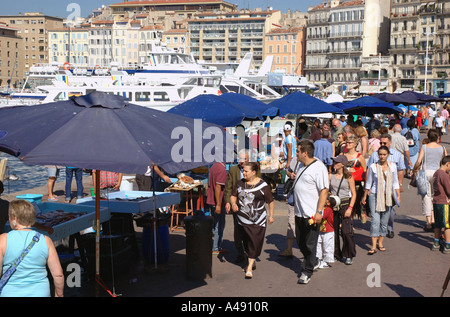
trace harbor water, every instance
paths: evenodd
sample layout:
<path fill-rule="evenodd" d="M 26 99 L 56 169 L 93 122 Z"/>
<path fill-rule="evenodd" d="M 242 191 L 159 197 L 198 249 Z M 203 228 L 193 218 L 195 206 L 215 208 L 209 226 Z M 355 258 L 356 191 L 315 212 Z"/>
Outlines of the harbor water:
<path fill-rule="evenodd" d="M 8 194 L 46 185 L 48 180 L 47 170 L 45 166 L 33 165 L 28 165 L 24 163 L 17 158 L 13 156 L 0 152 L 0 160 L 6 158 L 8 159 L 4 183 L 4 194 Z M 65 168 L 61 168 L 57 182 L 65 182 Z"/>

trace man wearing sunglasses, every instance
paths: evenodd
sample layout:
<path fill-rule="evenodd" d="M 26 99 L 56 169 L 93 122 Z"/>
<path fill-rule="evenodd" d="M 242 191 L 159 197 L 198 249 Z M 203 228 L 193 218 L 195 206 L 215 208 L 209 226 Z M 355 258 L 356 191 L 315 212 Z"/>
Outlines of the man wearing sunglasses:
<path fill-rule="evenodd" d="M 404 176 L 404 171 L 406 167 L 403 159 L 401 153 L 396 150 L 391 148 L 392 143 L 392 139 L 391 135 L 386 133 L 380 136 L 380 146 L 386 146 L 390 149 L 390 153 L 388 157 L 388 161 L 396 164 L 398 173 L 398 178 L 401 187 Z M 395 208 L 396 207 L 392 208 L 388 224 L 387 232 L 386 236 L 389 238 L 394 238 L 394 230 L 393 226 L 395 214 Z M 371 166 L 371 164 L 379 161 L 378 153 L 375 151 L 370 157 L 367 166 Z M 368 174 L 365 178 L 367 179 Z"/>

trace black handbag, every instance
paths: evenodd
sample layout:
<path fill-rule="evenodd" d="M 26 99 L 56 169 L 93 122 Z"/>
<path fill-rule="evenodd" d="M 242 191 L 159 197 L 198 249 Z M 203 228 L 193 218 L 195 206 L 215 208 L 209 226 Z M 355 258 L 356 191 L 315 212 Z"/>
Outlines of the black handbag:
<path fill-rule="evenodd" d="M 294 184 L 295 180 L 289 177 L 289 178 L 285 183 L 283 190 L 283 194 L 286 195 L 290 192 L 292 191 Z M 297 170 L 298 162 L 298 160 L 294 169 L 295 172 Z"/>

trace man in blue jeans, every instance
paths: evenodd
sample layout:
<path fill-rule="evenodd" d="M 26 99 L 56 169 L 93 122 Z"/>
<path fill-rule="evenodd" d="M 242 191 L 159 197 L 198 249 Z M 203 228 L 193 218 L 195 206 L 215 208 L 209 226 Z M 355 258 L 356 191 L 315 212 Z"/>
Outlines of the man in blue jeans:
<path fill-rule="evenodd" d="M 73 177 L 73 173 L 75 173 L 75 178 L 77 186 L 77 199 L 79 199 L 83 198 L 83 182 L 82 184 L 83 170 L 80 168 L 70 167 L 66 167 L 66 174 L 65 195 L 65 201 L 66 203 L 70 203 L 71 197 L 71 185 Z"/>
<path fill-rule="evenodd" d="M 219 162 L 221 163 L 215 163 L 211 168 L 209 174 L 207 197 L 206 203 L 207 203 L 211 216 L 213 216 L 214 220 L 213 230 L 214 234 L 213 249 L 213 254 L 217 254 L 225 252 L 221 247 L 223 239 L 223 234 L 225 226 L 225 217 L 226 213 L 224 199 L 223 199 L 227 174 L 225 163 Z"/>

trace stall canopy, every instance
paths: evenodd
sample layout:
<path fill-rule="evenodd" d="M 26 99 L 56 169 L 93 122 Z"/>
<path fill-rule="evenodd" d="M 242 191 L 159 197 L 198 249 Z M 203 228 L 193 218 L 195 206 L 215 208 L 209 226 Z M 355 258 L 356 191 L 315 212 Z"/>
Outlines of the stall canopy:
<path fill-rule="evenodd" d="M 264 120 L 263 118 L 262 111 L 256 110 L 250 105 L 237 103 L 216 95 L 208 94 L 200 95 L 174 107 L 167 111 L 167 113 L 179 115 L 191 118 L 201 119 L 207 122 L 219 125 L 225 127 L 233 127 L 241 123 L 245 120 Z"/>
<path fill-rule="evenodd" d="M 177 131 L 189 131 L 191 138 L 183 140 L 191 147 L 207 144 L 210 140 L 205 140 L 204 130 L 211 126 L 224 131 L 222 137 L 224 145 L 227 138 L 233 139 L 231 135 L 225 132 L 222 127 L 205 122 L 196 122 L 192 119 L 136 105 L 125 103 L 122 97 L 97 92 L 65 101 L 32 106 L 0 108 L 0 125 L 7 135 L 0 139 L 0 150 L 12 155 L 21 157 L 26 164 L 35 165 L 58 165 L 130 173 L 145 173 L 147 166 L 153 163 L 164 168 L 169 174 L 205 165 L 203 154 L 191 151 L 193 156 L 187 160 L 175 163 L 172 158 L 172 151 L 181 142 Z M 224 155 L 220 160 L 226 160 Z"/>
<path fill-rule="evenodd" d="M 416 104 L 422 104 L 428 102 L 437 102 L 442 101 L 442 99 L 437 97 L 413 91 L 405 91 L 398 96 L 403 97 L 407 99 L 411 99 L 415 98 L 420 101 L 420 102 Z"/>
<path fill-rule="evenodd" d="M 288 114 L 308 114 L 331 113 L 343 113 L 341 109 L 333 105 L 314 97 L 299 91 L 297 91 L 286 95 L 281 98 L 271 102 L 269 105 L 278 109 L 278 116 L 284 116 Z"/>
<path fill-rule="evenodd" d="M 371 95 L 374 97 L 386 102 L 391 103 L 398 104 L 402 104 L 406 103 L 406 99 L 402 98 L 399 94 L 393 94 L 385 92 L 383 93 Z"/>
<path fill-rule="evenodd" d="M 376 114 L 382 114 L 403 113 L 402 109 L 398 107 L 391 103 L 385 102 L 377 98 L 369 96 L 358 98 L 351 101 L 340 103 L 334 103 L 334 105 L 338 107 L 344 111 L 344 113 L 349 114 L 357 115 L 372 116 Z"/>
<path fill-rule="evenodd" d="M 268 104 L 249 96 L 237 93 L 225 93 L 219 96 L 233 103 L 240 105 L 244 107 L 255 111 L 261 113 L 263 117 L 267 116 L 272 117 L 276 115 L 277 109 L 272 107 Z"/>
<path fill-rule="evenodd" d="M 64 101 L 31 106 L 0 108 L 0 128 L 8 133 L 0 139 L 0 151 L 19 157 L 28 165 L 56 165 L 117 172 L 144 174 L 148 166 L 154 164 L 162 167 L 170 174 L 217 162 L 232 162 L 234 150 L 233 137 L 220 126 L 136 105 L 125 103 L 123 97 L 95 91 L 90 94 Z M 99 228 L 100 210 L 99 177 L 97 172 L 96 191 L 96 227 Z M 96 277 L 99 277 L 99 234 L 100 230 L 96 230 Z M 210 145 L 213 134 L 218 150 L 210 155 L 203 149 L 217 148 Z"/>
<path fill-rule="evenodd" d="M 450 98 L 450 91 L 449 93 L 442 94 L 438 97 L 443 98 Z"/>

